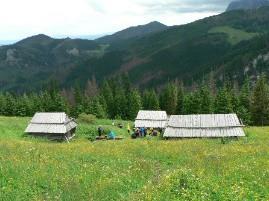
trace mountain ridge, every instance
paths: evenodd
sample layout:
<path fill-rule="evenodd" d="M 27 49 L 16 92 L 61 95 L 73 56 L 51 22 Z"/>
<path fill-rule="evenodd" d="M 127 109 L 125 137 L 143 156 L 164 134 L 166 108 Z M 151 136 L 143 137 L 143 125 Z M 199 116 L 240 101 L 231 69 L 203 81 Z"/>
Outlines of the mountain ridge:
<path fill-rule="evenodd" d="M 269 15 L 269 9 L 265 7 L 258 9 L 233 11 L 210 17 L 185 25 L 169 27 L 164 30 L 153 33 L 109 43 L 96 40 L 68 39 L 55 39 L 42 35 L 31 37 L 12 45 L 0 47 L 0 90 L 21 92 L 41 89 L 50 79 L 56 79 L 59 83 L 61 88 L 71 88 L 76 82 L 82 86 L 94 76 L 98 82 L 122 73 L 128 73 L 132 83 L 139 87 L 158 87 L 170 80 L 178 79 L 184 81 L 188 86 L 205 78 L 212 72 L 217 82 L 223 82 L 223 77 L 230 77 L 240 82 L 246 74 L 255 79 L 261 71 L 269 73 L 266 67 L 268 61 L 264 59 L 269 51 L 268 37 Z M 253 65 L 254 60 L 257 64 Z"/>
<path fill-rule="evenodd" d="M 169 27 L 157 21 L 154 21 L 144 25 L 133 26 L 117 32 L 113 34 L 102 37 L 95 40 L 95 41 L 103 43 L 111 43 L 116 42 L 120 40 L 127 40 L 133 38 L 146 36 L 146 35 L 162 31 L 168 28 Z"/>
<path fill-rule="evenodd" d="M 243 9 L 241 10 L 257 9 L 261 7 L 268 6 L 269 6 L 269 1 L 267 0 L 234 0 L 236 1 L 232 1 L 227 8 L 226 11 L 239 10 Z"/>

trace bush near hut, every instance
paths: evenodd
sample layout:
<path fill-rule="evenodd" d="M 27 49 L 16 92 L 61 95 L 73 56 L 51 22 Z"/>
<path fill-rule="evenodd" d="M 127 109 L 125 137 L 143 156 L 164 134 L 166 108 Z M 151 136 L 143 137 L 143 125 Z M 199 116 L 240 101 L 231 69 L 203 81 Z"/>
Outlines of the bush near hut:
<path fill-rule="evenodd" d="M 95 124 L 97 119 L 95 115 L 82 113 L 82 115 L 81 113 L 78 117 L 78 121 L 82 123 Z"/>

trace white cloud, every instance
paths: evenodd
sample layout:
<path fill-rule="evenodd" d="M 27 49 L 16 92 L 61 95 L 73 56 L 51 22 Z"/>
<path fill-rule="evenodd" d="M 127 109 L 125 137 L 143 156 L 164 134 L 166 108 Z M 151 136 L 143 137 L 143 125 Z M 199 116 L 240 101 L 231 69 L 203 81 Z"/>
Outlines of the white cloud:
<path fill-rule="evenodd" d="M 91 35 L 116 31 L 133 25 L 144 24 L 155 20 L 160 21 L 168 25 L 182 24 L 196 20 L 201 18 L 219 13 L 212 5 L 218 4 L 215 2 L 224 2 L 220 0 L 210 0 L 208 1 L 202 0 L 117 0 L 0 0 L 0 40 L 17 39 L 40 33 L 48 34 L 52 36 L 59 35 Z"/>

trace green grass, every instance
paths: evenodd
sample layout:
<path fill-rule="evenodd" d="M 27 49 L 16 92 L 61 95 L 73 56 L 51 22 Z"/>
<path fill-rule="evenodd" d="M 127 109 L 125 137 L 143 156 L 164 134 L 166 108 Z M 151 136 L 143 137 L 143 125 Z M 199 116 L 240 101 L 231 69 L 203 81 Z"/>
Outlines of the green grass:
<path fill-rule="evenodd" d="M 237 44 L 242 41 L 247 40 L 249 40 L 258 35 L 257 33 L 252 33 L 246 32 L 242 30 L 233 28 L 228 26 L 218 26 L 220 27 L 215 27 L 209 30 L 209 33 L 222 33 L 227 34 L 228 38 L 228 42 L 232 44 L 233 45 Z"/>
<path fill-rule="evenodd" d="M 269 200 L 269 128 L 246 128 L 248 137 L 222 144 L 220 139 L 199 139 L 172 141 L 163 141 L 156 138 L 133 140 L 129 139 L 126 129 L 119 129 L 112 126 L 110 120 L 99 120 L 92 125 L 80 123 L 76 137 L 71 143 L 58 143 L 24 137 L 23 132 L 30 118 L 0 117 L 0 200 L 98 200 L 165 200 Z M 92 142 L 88 140 L 89 135 L 93 135 L 99 123 L 108 128 L 115 130 L 118 134 L 127 137 L 122 141 L 104 141 Z"/>

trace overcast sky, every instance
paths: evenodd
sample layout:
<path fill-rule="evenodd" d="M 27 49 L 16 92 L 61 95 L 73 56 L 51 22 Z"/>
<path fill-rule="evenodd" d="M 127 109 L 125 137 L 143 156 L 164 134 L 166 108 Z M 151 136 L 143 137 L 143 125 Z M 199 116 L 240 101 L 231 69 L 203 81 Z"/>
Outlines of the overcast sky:
<path fill-rule="evenodd" d="M 132 26 L 140 24 L 145 24 L 152 21 L 159 21 L 168 25 L 175 25 L 184 24 L 202 18 L 220 13 L 224 11 L 231 0 L 0 0 L 0 40 L 8 40 L 21 39 L 28 36 L 41 33 L 53 36 L 63 36 L 96 35 L 104 33 L 110 33 Z"/>

